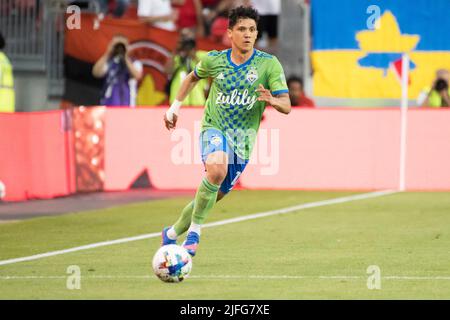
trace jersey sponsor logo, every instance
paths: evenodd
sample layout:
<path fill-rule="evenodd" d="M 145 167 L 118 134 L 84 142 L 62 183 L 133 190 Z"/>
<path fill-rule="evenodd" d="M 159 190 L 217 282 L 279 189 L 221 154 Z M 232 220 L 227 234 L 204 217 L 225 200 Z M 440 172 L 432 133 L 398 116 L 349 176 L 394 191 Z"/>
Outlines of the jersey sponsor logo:
<path fill-rule="evenodd" d="M 246 89 L 242 92 L 241 92 L 236 89 L 235 89 L 230 93 L 232 94 L 225 94 L 221 92 L 218 92 L 216 102 L 217 105 L 235 105 L 244 106 L 248 110 L 252 109 L 257 100 L 257 96 L 256 95 L 250 96 L 249 95 L 248 89 Z"/>
<path fill-rule="evenodd" d="M 251 68 L 247 74 L 246 78 L 248 82 L 249 81 L 252 85 L 258 78 L 258 73 L 256 69 L 255 68 Z"/>

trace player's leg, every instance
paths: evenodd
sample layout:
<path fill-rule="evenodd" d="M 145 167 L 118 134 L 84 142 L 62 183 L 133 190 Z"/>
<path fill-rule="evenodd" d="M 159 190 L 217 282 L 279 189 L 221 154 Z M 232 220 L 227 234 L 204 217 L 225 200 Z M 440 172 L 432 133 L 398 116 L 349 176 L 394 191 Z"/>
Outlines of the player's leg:
<path fill-rule="evenodd" d="M 206 129 L 200 136 L 200 144 L 202 151 L 202 160 L 205 164 L 206 178 L 212 185 L 219 181 L 217 175 L 226 175 L 226 166 L 218 167 L 221 163 L 226 164 L 226 158 L 222 159 L 228 150 L 228 146 L 226 144 L 226 139 L 220 131 L 216 129 Z M 165 228 L 162 233 L 162 245 L 177 243 L 176 242 L 177 237 L 187 231 L 191 224 L 195 205 L 195 200 L 193 200 L 183 209 L 179 219 L 177 221 L 172 227 Z M 204 183 L 202 182 L 201 188 Z"/>
<path fill-rule="evenodd" d="M 219 189 L 217 193 L 215 198 L 211 200 L 212 205 L 224 197 L 228 193 L 231 191 L 238 180 L 241 174 L 244 170 L 248 162 L 247 160 L 243 160 L 239 158 L 234 153 L 228 158 L 229 162 L 227 166 L 226 175 L 222 181 Z M 194 256 L 198 247 L 201 226 L 206 218 L 206 214 L 203 218 L 203 220 L 195 221 L 195 210 L 194 208 L 194 215 L 193 220 L 189 229 L 188 235 L 184 244 L 183 244 L 190 254 Z"/>
<path fill-rule="evenodd" d="M 173 226 L 174 227 L 175 235 L 175 240 L 177 236 L 181 235 L 187 231 L 192 221 L 192 217 L 194 206 L 194 199 L 190 202 L 184 207 L 180 216 Z M 219 200 L 223 199 L 226 194 L 219 189 L 217 196 L 216 202 L 221 201 Z"/>
<path fill-rule="evenodd" d="M 193 200 L 187 204 L 183 209 L 179 218 L 175 223 L 173 226 L 173 233 L 170 232 L 172 230 L 168 230 L 171 236 L 175 239 L 180 235 L 181 235 L 187 231 L 190 225 L 192 219 L 192 215 L 194 206 L 194 200 Z"/>
<path fill-rule="evenodd" d="M 228 155 L 222 151 L 218 151 L 208 155 L 205 163 L 206 171 L 206 176 L 204 177 L 201 185 L 197 192 L 194 202 L 193 222 L 202 224 L 206 218 L 206 216 L 210 209 L 216 202 L 220 186 L 227 175 L 228 167 Z"/>
<path fill-rule="evenodd" d="M 192 221 L 188 230 L 188 234 L 183 245 L 193 257 L 195 255 L 198 245 L 201 232 L 201 226 L 205 221 L 210 211 L 216 202 L 218 197 L 219 188 L 227 175 L 228 167 L 228 154 L 223 151 L 217 151 L 208 155 L 205 163 L 206 171 L 206 175 L 203 179 L 201 184 L 197 191 L 194 201 L 194 206 L 192 216 Z"/>
<path fill-rule="evenodd" d="M 221 200 L 225 197 L 226 193 L 222 192 L 219 188 L 219 192 L 218 193 L 216 202 L 217 202 Z"/>

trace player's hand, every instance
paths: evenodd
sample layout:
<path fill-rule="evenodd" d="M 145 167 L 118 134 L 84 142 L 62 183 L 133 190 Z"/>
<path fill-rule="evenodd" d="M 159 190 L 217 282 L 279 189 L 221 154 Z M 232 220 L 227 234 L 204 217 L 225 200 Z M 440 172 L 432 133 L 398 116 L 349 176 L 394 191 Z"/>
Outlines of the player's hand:
<path fill-rule="evenodd" d="M 173 118 L 170 122 L 165 113 L 164 118 L 165 125 L 168 130 L 173 129 L 175 129 L 178 117 L 176 114 L 173 114 Z"/>
<path fill-rule="evenodd" d="M 256 92 L 257 92 L 260 94 L 258 98 L 256 99 L 259 101 L 264 101 L 270 105 L 272 101 L 273 97 L 270 91 L 270 90 L 263 88 L 265 87 L 261 84 L 260 83 L 257 90 L 256 88 Z"/>

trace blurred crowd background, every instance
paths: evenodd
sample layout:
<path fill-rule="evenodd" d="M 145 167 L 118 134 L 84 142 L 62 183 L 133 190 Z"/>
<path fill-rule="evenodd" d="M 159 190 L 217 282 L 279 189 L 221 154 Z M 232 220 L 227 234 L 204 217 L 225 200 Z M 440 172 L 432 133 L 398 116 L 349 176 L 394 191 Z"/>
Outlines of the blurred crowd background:
<path fill-rule="evenodd" d="M 227 14 L 236 5 L 256 6 L 261 16 L 257 48 L 276 55 L 283 65 L 294 109 L 287 119 L 280 117 L 270 107 L 264 115 L 264 128 L 280 128 L 282 143 L 268 163 L 260 164 L 279 169 L 275 175 L 261 175 L 255 166 L 241 180 L 243 188 L 354 190 L 397 188 L 399 179 L 411 190 L 449 190 L 450 172 L 446 166 L 428 165 L 449 162 L 448 140 L 450 44 L 448 40 L 450 1 L 446 0 L 400 0 L 350 0 L 340 1 L 318 0 L 81 0 L 0 0 L 0 180 L 6 188 L 6 201 L 63 196 L 79 192 L 125 190 L 134 187 L 153 187 L 161 189 L 195 189 L 198 185 L 198 165 L 188 156 L 182 166 L 171 160 L 173 143 L 162 124 L 162 116 L 184 78 L 208 51 L 228 49 Z M 183 126 L 193 133 L 210 86 L 209 80 L 202 80 L 184 102 Z M 407 88 L 410 109 L 407 131 L 397 112 L 402 94 L 402 75 Z M 399 135 L 403 131 L 401 142 L 408 141 L 408 148 L 401 148 Z"/>
<path fill-rule="evenodd" d="M 48 110 L 84 105 L 97 105 L 135 107 L 150 107 L 170 104 L 182 80 L 209 49 L 226 49 L 230 44 L 226 35 L 228 11 L 237 5 L 254 6 L 261 15 L 257 48 L 276 55 L 283 64 L 288 81 L 292 105 L 302 107 L 358 106 L 363 107 L 398 106 L 401 89 L 398 75 L 401 53 L 411 54 L 410 105 L 417 107 L 447 107 L 449 103 L 448 85 L 450 64 L 450 46 L 445 38 L 431 31 L 434 24 L 449 24 L 443 15 L 450 9 L 450 2 L 443 0 L 430 2 L 419 0 L 414 8 L 408 8 L 406 0 L 393 3 L 381 0 L 375 6 L 366 1 L 351 1 L 331 3 L 323 0 L 87 0 L 2 0 L 0 6 L 0 63 L 1 79 L 0 96 L 1 112 Z M 183 104 L 191 106 L 203 106 L 209 89 L 209 83 L 205 80 L 200 83 Z"/>

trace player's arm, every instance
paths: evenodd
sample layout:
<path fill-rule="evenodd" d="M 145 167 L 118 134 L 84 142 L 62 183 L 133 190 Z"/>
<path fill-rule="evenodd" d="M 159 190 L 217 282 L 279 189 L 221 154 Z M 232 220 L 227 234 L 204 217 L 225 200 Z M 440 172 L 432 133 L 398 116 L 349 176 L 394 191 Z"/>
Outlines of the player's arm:
<path fill-rule="evenodd" d="M 175 128 L 178 116 L 179 111 L 181 107 L 182 102 L 188 95 L 198 82 L 200 79 L 196 77 L 195 73 L 193 72 L 189 73 L 183 81 L 179 90 L 176 96 L 175 100 L 167 111 L 164 117 L 165 126 L 169 130 Z"/>
<path fill-rule="evenodd" d="M 261 83 L 256 91 L 260 93 L 258 100 L 261 101 L 265 101 L 267 105 L 271 105 L 278 111 L 284 114 L 289 114 L 291 110 L 291 104 L 290 100 L 286 81 L 283 69 L 281 64 L 275 56 L 270 62 L 268 84 L 269 89 L 265 89 Z"/>
<path fill-rule="evenodd" d="M 261 83 L 256 91 L 260 94 L 260 95 L 257 100 L 260 101 L 265 101 L 267 105 L 271 105 L 273 107 L 278 111 L 284 114 L 289 114 L 291 110 L 291 104 L 290 100 L 289 95 L 288 93 L 282 93 L 278 95 L 274 96 L 272 94 L 270 90 L 264 88 L 264 87 Z"/>

